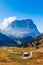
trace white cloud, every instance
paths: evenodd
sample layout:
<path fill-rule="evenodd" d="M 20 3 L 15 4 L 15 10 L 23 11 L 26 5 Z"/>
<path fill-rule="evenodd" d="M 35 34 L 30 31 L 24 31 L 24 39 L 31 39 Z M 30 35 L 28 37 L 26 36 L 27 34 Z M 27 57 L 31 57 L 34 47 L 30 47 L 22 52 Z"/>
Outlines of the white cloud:
<path fill-rule="evenodd" d="M 3 29 L 7 27 L 11 22 L 12 24 L 12 21 L 16 20 L 16 16 L 11 17 L 5 18 L 2 24 Z"/>

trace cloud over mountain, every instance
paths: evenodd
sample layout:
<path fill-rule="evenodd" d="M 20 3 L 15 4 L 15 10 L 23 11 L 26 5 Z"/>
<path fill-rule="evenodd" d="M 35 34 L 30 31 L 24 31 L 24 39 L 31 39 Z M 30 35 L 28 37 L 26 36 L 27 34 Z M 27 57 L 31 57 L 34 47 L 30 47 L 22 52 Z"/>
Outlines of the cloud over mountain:
<path fill-rule="evenodd" d="M 5 18 L 2 24 L 3 28 L 6 28 L 11 22 L 12 24 L 12 21 L 16 20 L 16 16 L 11 17 Z"/>

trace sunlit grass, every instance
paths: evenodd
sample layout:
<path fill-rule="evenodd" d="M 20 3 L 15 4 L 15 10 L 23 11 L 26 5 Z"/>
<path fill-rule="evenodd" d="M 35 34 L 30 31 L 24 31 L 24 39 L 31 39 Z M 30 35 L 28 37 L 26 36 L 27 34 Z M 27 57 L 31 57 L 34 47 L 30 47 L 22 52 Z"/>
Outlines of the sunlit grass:
<path fill-rule="evenodd" d="M 28 59 L 22 59 L 22 55 L 16 55 L 12 53 L 10 53 L 7 51 L 2 48 L 4 47 L 0 47 L 0 65 L 43 65 L 43 50 L 41 51 L 40 51 L 33 53 L 32 57 Z M 18 48 L 8 47 L 8 49 L 10 49 L 14 51 L 15 52 L 23 52 L 23 51 L 27 52 L 28 50 L 28 52 L 35 49 L 36 48 Z"/>

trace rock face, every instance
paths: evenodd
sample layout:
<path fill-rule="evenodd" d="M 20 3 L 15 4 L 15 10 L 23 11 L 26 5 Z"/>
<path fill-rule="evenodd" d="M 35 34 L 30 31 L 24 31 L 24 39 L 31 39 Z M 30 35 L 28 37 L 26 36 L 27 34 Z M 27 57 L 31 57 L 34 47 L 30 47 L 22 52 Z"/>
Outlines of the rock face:
<path fill-rule="evenodd" d="M 37 28 L 33 21 L 30 19 L 26 19 L 24 20 L 16 20 L 9 24 L 4 30 L 4 34 L 10 35 L 14 36 L 18 38 L 19 37 L 20 38 L 29 36 L 34 37 L 38 36 L 40 33 Z"/>

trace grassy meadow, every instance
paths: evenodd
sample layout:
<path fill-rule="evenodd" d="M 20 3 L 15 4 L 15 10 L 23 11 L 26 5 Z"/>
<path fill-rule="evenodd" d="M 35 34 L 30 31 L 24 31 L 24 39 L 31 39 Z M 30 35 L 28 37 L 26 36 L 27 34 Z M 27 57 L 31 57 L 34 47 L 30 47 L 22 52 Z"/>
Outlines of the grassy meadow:
<path fill-rule="evenodd" d="M 26 59 L 22 59 L 23 56 L 21 55 L 16 55 L 12 53 L 9 53 L 6 49 L 5 51 L 4 47 L 0 47 L 0 65 L 30 65 L 28 64 L 33 65 L 43 65 L 43 50 L 36 52 L 33 53 L 31 58 Z M 19 48 L 9 47 L 7 48 L 14 51 L 12 52 L 25 52 L 23 51 L 28 52 L 32 50 L 35 50 L 35 48 Z"/>

